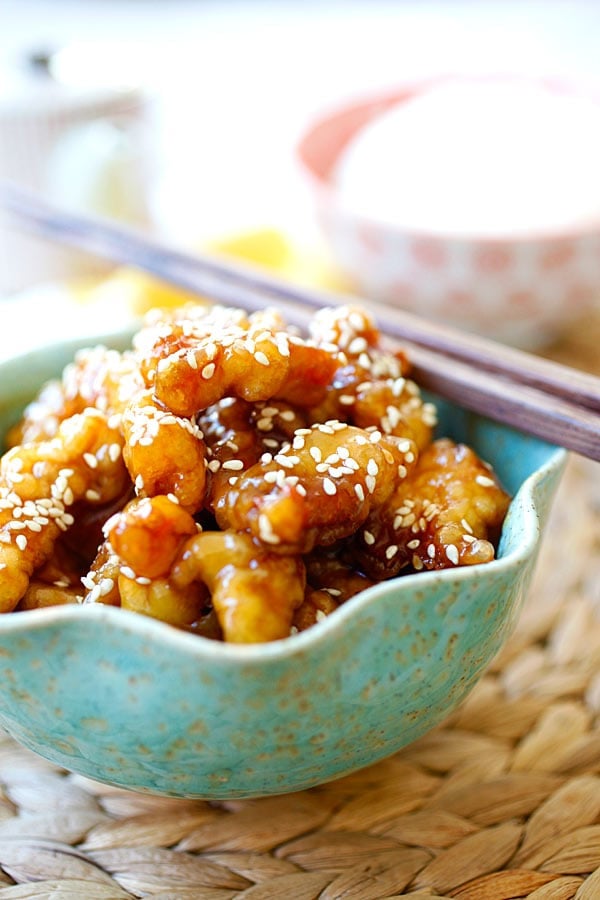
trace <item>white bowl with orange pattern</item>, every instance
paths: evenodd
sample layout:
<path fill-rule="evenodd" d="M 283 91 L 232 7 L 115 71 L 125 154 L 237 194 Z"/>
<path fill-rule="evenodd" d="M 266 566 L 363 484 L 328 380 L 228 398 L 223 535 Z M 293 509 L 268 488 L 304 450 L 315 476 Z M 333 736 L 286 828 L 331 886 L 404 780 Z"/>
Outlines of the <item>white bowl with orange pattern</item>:
<path fill-rule="evenodd" d="M 600 179 L 591 177 L 600 155 L 600 98 L 556 80 L 498 76 L 471 79 L 434 79 L 342 105 L 312 122 L 298 144 L 298 157 L 313 190 L 318 218 L 336 264 L 360 294 L 530 350 L 556 340 L 566 326 L 590 311 L 600 296 Z"/>

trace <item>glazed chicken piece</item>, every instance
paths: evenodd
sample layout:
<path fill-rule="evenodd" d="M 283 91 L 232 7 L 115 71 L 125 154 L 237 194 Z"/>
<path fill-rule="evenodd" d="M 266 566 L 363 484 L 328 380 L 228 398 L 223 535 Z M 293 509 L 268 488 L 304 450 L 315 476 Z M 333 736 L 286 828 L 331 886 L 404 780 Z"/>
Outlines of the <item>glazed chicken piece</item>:
<path fill-rule="evenodd" d="M 172 569 L 171 582 L 179 590 L 183 591 L 199 581 L 208 588 L 225 640 L 236 643 L 256 643 L 280 639 L 289 636 L 295 611 L 303 603 L 305 586 L 305 568 L 299 556 L 279 556 L 256 544 L 248 535 L 229 531 L 200 533 L 188 540 Z"/>
<path fill-rule="evenodd" d="M 143 381 L 132 353 L 123 353 L 101 346 L 78 351 L 73 362 L 66 367 L 60 380 L 52 380 L 44 386 L 36 399 L 26 407 L 21 421 L 11 429 L 7 437 L 7 444 L 11 447 L 19 444 L 51 438 L 56 434 L 61 423 L 72 416 L 90 407 L 99 409 L 108 416 L 119 415 L 132 397 L 143 388 Z"/>
<path fill-rule="evenodd" d="M 125 442 L 123 456 L 138 496 L 143 497 L 171 494 L 190 512 L 194 513 L 203 507 L 205 497 L 206 477 L 206 448 L 202 432 L 194 420 L 178 416 L 163 408 L 157 403 L 151 391 L 145 390 L 135 396 L 125 408 L 122 417 L 122 426 Z"/>
<path fill-rule="evenodd" d="M 375 427 L 384 433 L 414 440 L 420 450 L 431 442 L 433 428 L 436 423 L 435 407 L 422 399 L 418 386 L 407 377 L 410 371 L 409 361 L 403 351 L 386 347 L 373 320 L 367 312 L 354 307 L 344 306 L 324 309 L 316 314 L 310 324 L 310 332 L 317 345 L 334 343 L 342 352 L 343 361 L 334 376 L 323 400 L 311 410 L 312 421 L 337 418 L 362 428 Z"/>
<path fill-rule="evenodd" d="M 292 440 L 296 429 L 304 427 L 306 420 L 301 411 L 282 401 L 271 401 L 252 404 L 235 398 L 226 398 L 205 411 L 198 419 L 199 426 L 202 430 L 207 447 L 208 491 L 206 505 L 212 512 L 240 475 L 256 463 L 265 452 L 275 453 Z"/>
<path fill-rule="evenodd" d="M 356 536 L 354 547 L 358 566 L 377 581 L 394 576 L 404 567 L 409 566 L 418 571 L 472 565 L 491 561 L 495 556 L 494 544 L 498 539 L 510 499 L 489 467 L 469 448 L 446 439 L 439 439 L 423 452 L 415 468 L 384 506 L 373 513 Z"/>
<path fill-rule="evenodd" d="M 136 342 L 142 373 L 161 404 L 177 415 L 190 417 L 227 397 L 235 397 L 251 402 L 279 397 L 308 405 L 319 400 L 338 365 L 337 351 L 310 346 L 299 338 L 291 338 L 281 318 L 271 310 L 247 316 L 240 311 L 214 307 L 200 315 L 185 309 L 171 320 L 141 334 Z"/>
<path fill-rule="evenodd" d="M 122 457 L 122 439 L 120 433 L 109 425 L 105 415 L 94 409 L 89 409 L 66 420 L 61 424 L 55 437 L 49 440 L 21 445 L 5 454 L 0 462 L 0 612 L 10 612 L 26 592 L 32 573 L 50 559 L 58 537 L 73 525 L 74 518 L 69 509 L 78 501 L 101 505 L 109 502 L 124 491 L 128 478 Z"/>
<path fill-rule="evenodd" d="M 99 602 L 116 605 L 150 616 L 180 627 L 189 626 L 197 620 L 206 602 L 206 592 L 201 585 L 191 585 L 189 589 L 179 590 L 169 581 L 170 571 L 186 539 L 197 533 L 198 528 L 192 516 L 173 499 L 162 495 L 151 498 L 137 499 L 129 503 L 122 512 L 115 514 L 105 525 L 106 542 L 102 545 L 88 575 L 83 580 L 88 590 L 83 603 Z"/>
<path fill-rule="evenodd" d="M 291 444 L 283 447 L 279 453 L 263 455 L 260 461 L 232 482 L 215 507 L 218 526 L 247 532 L 277 553 L 307 553 L 316 545 L 327 545 L 353 533 L 373 510 L 385 502 L 417 459 L 414 443 L 383 436 L 378 430 L 363 430 L 335 420 L 296 431 Z"/>

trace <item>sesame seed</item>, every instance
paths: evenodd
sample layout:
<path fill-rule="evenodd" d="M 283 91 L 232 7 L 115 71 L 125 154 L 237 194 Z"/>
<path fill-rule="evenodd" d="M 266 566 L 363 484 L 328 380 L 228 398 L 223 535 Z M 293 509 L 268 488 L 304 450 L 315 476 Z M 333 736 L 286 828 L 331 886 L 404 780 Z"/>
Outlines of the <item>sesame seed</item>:
<path fill-rule="evenodd" d="M 266 354 L 262 351 L 257 351 L 253 354 L 256 361 L 263 366 L 270 366 L 270 361 Z"/>
<path fill-rule="evenodd" d="M 166 495 L 170 502 L 174 504 L 179 505 L 179 499 L 174 493 L 170 492 Z"/>
<path fill-rule="evenodd" d="M 359 501 L 363 502 L 365 498 L 364 490 L 361 484 L 358 483 L 354 485 L 354 490 L 356 495 L 359 500 Z"/>
<path fill-rule="evenodd" d="M 371 458 L 368 462 L 367 466 L 367 470 L 368 474 L 372 476 L 376 476 L 379 472 L 379 468 L 375 460 Z"/>
<path fill-rule="evenodd" d="M 374 491 L 376 486 L 376 480 L 374 476 L 368 474 L 365 479 L 365 482 L 367 490 L 371 495 Z"/>
<path fill-rule="evenodd" d="M 363 532 L 363 537 L 366 544 L 370 546 L 374 544 L 375 542 L 375 538 L 373 534 L 369 531 L 365 529 Z"/>
<path fill-rule="evenodd" d="M 274 533 L 271 522 L 265 513 L 261 513 L 258 518 L 259 531 L 259 535 L 262 540 L 267 543 L 276 544 L 280 543 L 280 538 Z"/>
<path fill-rule="evenodd" d="M 220 461 L 216 459 L 212 459 L 212 460 L 208 462 L 207 467 L 212 473 L 215 473 L 220 469 L 221 465 Z"/>
<path fill-rule="evenodd" d="M 413 539 L 407 543 L 407 548 L 412 550 L 417 549 L 420 544 L 420 540 L 418 539 Z"/>
<path fill-rule="evenodd" d="M 461 524 L 464 530 L 470 534 L 473 534 L 473 530 L 471 526 L 468 521 L 464 518 L 461 519 Z"/>
<path fill-rule="evenodd" d="M 399 549 L 397 545 L 389 545 L 386 550 L 385 554 L 387 559 L 390 560 L 398 553 L 398 549 Z"/>
<path fill-rule="evenodd" d="M 495 485 L 494 480 L 487 476 L 481 474 L 476 476 L 475 481 L 480 485 L 486 487 L 494 487 Z"/>
<path fill-rule="evenodd" d="M 186 354 L 186 361 L 190 368 L 197 370 L 198 366 L 196 358 L 194 353 L 192 349 L 189 349 Z"/>
<path fill-rule="evenodd" d="M 16 538 L 16 545 L 21 551 L 25 551 L 27 547 L 27 538 L 24 534 L 19 534 Z"/>
<path fill-rule="evenodd" d="M 412 560 L 412 564 L 415 570 L 419 571 L 423 569 L 424 567 L 422 560 L 415 554 L 413 554 Z"/>
<path fill-rule="evenodd" d="M 223 462 L 222 467 L 225 470 L 242 470 L 244 467 L 244 462 L 240 459 L 231 459 Z"/>
<path fill-rule="evenodd" d="M 459 555 L 457 547 L 453 545 L 448 545 L 446 548 L 446 555 L 449 560 L 455 565 L 459 565 Z"/>
<path fill-rule="evenodd" d="M 98 462 L 97 457 L 93 454 L 89 452 L 83 453 L 83 458 L 85 462 L 89 468 L 93 469 L 97 468 Z"/>
<path fill-rule="evenodd" d="M 137 576 L 135 580 L 139 585 L 141 585 L 145 586 L 151 584 L 151 579 L 147 577 L 143 576 Z"/>
<path fill-rule="evenodd" d="M 337 488 L 333 481 L 327 477 L 323 479 L 323 489 L 325 493 L 331 496 L 335 495 L 337 492 Z"/>
<path fill-rule="evenodd" d="M 320 463 L 322 460 L 322 453 L 319 447 L 315 446 L 311 446 L 309 452 L 311 456 L 316 463 Z"/>
<path fill-rule="evenodd" d="M 201 371 L 201 377 L 205 380 L 210 380 L 213 376 L 216 368 L 215 363 L 211 362 L 206 364 Z"/>
<path fill-rule="evenodd" d="M 32 531 L 38 533 L 42 531 L 42 527 L 37 521 L 33 520 L 27 520 L 25 523 L 27 528 Z"/>
<path fill-rule="evenodd" d="M 128 566 L 120 566 L 120 573 L 125 577 L 131 580 L 135 580 L 136 576 L 135 572 Z"/>
<path fill-rule="evenodd" d="M 427 550 L 427 555 L 432 559 L 435 557 L 436 551 L 435 545 L 432 543 L 428 545 Z"/>
<path fill-rule="evenodd" d="M 112 443 L 108 449 L 108 453 L 109 459 L 113 462 L 117 461 L 121 455 L 121 446 L 116 443 Z"/>
<path fill-rule="evenodd" d="M 105 596 L 111 592 L 114 588 L 114 580 L 111 578 L 103 578 L 99 584 L 99 592 L 101 596 Z"/>

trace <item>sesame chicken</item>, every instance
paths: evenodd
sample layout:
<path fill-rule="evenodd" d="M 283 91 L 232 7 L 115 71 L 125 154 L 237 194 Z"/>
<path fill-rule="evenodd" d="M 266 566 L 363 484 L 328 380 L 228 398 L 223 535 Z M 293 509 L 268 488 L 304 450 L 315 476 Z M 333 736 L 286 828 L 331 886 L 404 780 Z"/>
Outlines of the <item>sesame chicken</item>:
<path fill-rule="evenodd" d="M 54 438 L 41 442 L 35 442 L 14 447 L 3 456 L 0 462 L 0 611 L 7 612 L 13 610 L 26 591 L 32 573 L 49 559 L 59 535 L 73 525 L 75 519 L 68 509 L 91 492 L 98 502 L 108 502 L 123 491 L 126 473 L 122 457 L 122 440 L 118 431 L 110 427 L 104 414 L 94 409 L 89 409 L 62 422 Z"/>
<path fill-rule="evenodd" d="M 446 439 L 433 440 L 437 412 L 410 376 L 410 362 L 403 350 L 387 346 L 368 311 L 350 305 L 317 311 L 303 336 L 272 309 L 249 314 L 241 310 L 200 304 L 151 313 L 127 352 L 98 347 L 78 352 L 61 377 L 45 386 L 7 436 L 10 449 L 0 460 L 0 612 L 23 611 L 64 603 L 105 604 L 145 615 L 208 639 L 250 643 L 282 639 L 319 623 L 353 596 L 381 580 L 409 573 L 492 561 L 509 500 L 492 471 L 469 448 Z"/>
<path fill-rule="evenodd" d="M 377 430 L 366 431 L 336 420 L 297 430 L 292 441 L 275 454 L 267 453 L 234 482 L 216 504 L 215 513 L 219 526 L 249 532 L 255 539 L 281 553 L 307 553 L 316 545 L 328 545 L 353 533 L 374 509 L 381 505 L 391 494 L 398 480 L 407 473 L 406 455 L 395 440 L 386 438 Z M 413 455 L 412 445 L 407 441 Z"/>
<path fill-rule="evenodd" d="M 300 606 L 304 598 L 305 576 L 304 565 L 300 557 L 277 555 L 258 545 L 248 535 L 226 530 L 221 532 L 203 532 L 188 540 L 172 570 L 171 580 L 176 589 L 185 590 L 199 581 L 206 585 L 212 597 L 212 602 L 226 641 L 241 643 L 254 643 L 280 639 L 289 636 L 295 610 Z"/>
<path fill-rule="evenodd" d="M 470 448 L 447 439 L 440 439 L 432 443 L 421 455 L 417 465 L 384 506 L 371 515 L 355 538 L 354 546 L 360 565 L 368 575 L 378 579 L 392 577 L 407 565 L 416 571 L 448 568 L 490 562 L 495 556 L 494 545 L 497 541 L 510 498 L 500 486 L 496 477 Z"/>

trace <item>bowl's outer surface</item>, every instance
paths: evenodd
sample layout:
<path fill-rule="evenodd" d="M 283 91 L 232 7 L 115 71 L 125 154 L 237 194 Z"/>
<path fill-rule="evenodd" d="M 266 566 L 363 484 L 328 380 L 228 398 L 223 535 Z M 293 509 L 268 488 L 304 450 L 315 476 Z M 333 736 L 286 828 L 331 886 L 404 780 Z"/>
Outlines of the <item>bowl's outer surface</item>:
<path fill-rule="evenodd" d="M 399 749 L 441 721 L 467 693 L 512 630 L 533 571 L 542 527 L 567 454 L 539 441 L 441 403 L 441 432 L 468 441 L 495 466 L 508 489 L 516 494 L 505 525 L 497 562 L 490 565 L 420 574 L 381 584 L 352 599 L 331 618 L 294 638 L 259 646 L 223 645 L 191 635 L 133 613 L 104 606 L 71 606 L 7 615 L 0 618 L 0 723 L 20 742 L 65 767 L 100 780 L 135 789 L 179 796 L 214 798 L 253 796 L 301 789 L 357 769 Z M 49 349 L 34 362 L 19 357 L 0 364 L 0 428 L 4 430 L 25 398 L 72 357 L 72 346 Z"/>

